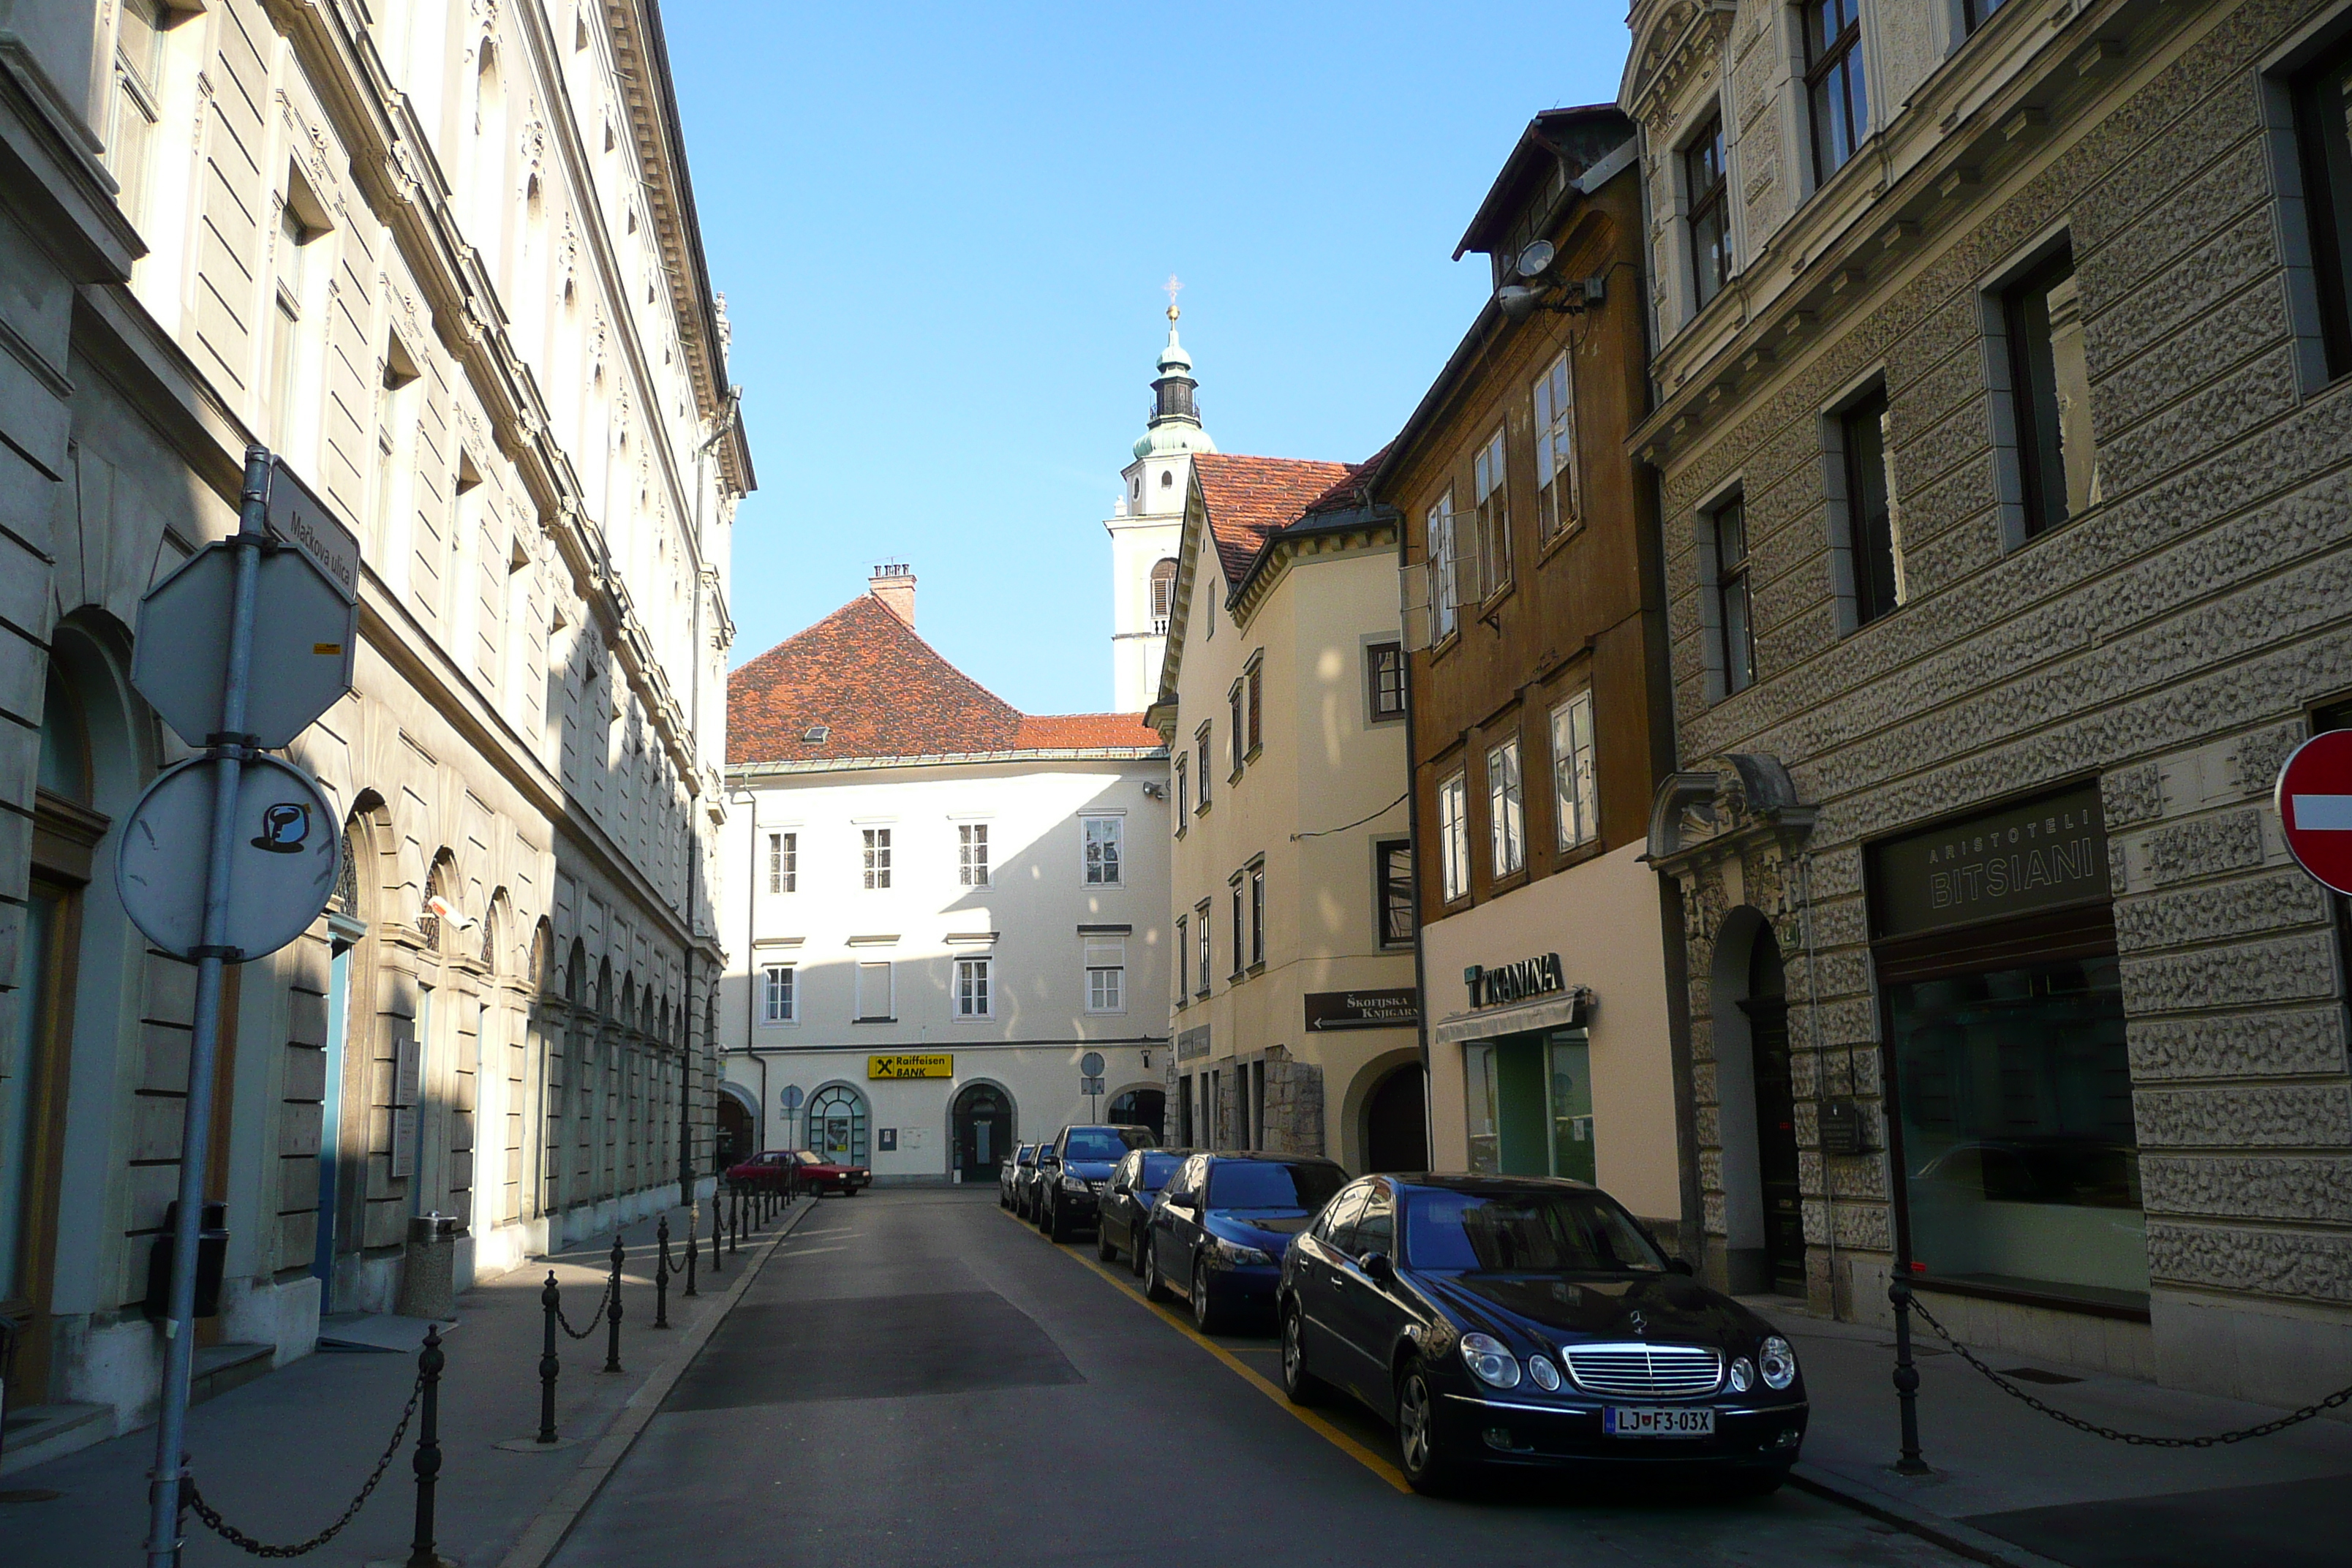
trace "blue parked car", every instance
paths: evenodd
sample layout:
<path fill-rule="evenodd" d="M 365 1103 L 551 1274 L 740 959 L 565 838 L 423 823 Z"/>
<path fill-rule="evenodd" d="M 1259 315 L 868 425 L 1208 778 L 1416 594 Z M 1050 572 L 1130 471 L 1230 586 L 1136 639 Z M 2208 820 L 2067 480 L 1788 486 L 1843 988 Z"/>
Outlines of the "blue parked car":
<path fill-rule="evenodd" d="M 1150 1214 L 1169 1176 L 1195 1151 L 1154 1149 L 1133 1150 L 1116 1168 L 1097 1207 L 1097 1254 L 1104 1262 L 1115 1262 L 1123 1249 L 1130 1255 L 1136 1275 L 1141 1275 L 1145 1234 Z"/>
<path fill-rule="evenodd" d="M 1349 1178 L 1339 1164 L 1325 1158 L 1244 1153 L 1200 1153 L 1192 1156 L 1167 1183 L 1150 1212 L 1142 1263 L 1145 1294 L 1155 1301 L 1183 1294 L 1202 1332 L 1221 1332 L 1241 1317 L 1272 1315 L 1285 1250 Z"/>
<path fill-rule="evenodd" d="M 1068 1239 L 1073 1230 L 1095 1222 L 1099 1203 L 1115 1165 L 1132 1150 L 1151 1146 L 1157 1140 L 1149 1129 L 1137 1125 L 1093 1124 L 1070 1126 L 1040 1149 L 1036 1157 L 1037 1176 L 1034 1216 L 1040 1230 L 1056 1243 Z"/>

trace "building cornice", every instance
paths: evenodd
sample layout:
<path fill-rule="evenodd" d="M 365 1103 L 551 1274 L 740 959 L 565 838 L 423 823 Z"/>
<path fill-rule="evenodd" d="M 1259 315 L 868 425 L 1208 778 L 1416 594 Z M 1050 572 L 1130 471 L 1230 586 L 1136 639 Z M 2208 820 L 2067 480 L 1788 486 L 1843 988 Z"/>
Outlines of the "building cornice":
<path fill-rule="evenodd" d="M 723 776 L 730 790 L 763 778 L 835 773 L 855 773 L 903 768 L 1076 761 L 1110 762 L 1164 760 L 1171 754 L 1165 746 L 1153 747 L 1038 748 L 966 752 L 944 752 L 906 756 L 846 757 L 728 764 Z"/>

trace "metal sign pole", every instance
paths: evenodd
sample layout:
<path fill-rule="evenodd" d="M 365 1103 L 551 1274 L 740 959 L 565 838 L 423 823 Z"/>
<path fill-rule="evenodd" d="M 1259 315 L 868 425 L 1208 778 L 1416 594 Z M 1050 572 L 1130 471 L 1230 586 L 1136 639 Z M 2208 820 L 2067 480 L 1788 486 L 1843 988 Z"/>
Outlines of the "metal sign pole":
<path fill-rule="evenodd" d="M 199 950 L 188 1089 L 184 1108 L 166 1337 L 166 1358 L 151 1489 L 151 1530 L 147 1548 L 148 1568 L 172 1568 L 178 1562 L 184 1432 L 193 1365 L 194 1295 L 225 971 L 231 873 L 240 775 L 247 752 L 244 733 L 261 545 L 266 539 L 269 456 L 257 445 L 247 451 L 226 674 L 220 711 L 221 729 L 209 747 L 218 760 L 205 879 L 204 944 Z"/>

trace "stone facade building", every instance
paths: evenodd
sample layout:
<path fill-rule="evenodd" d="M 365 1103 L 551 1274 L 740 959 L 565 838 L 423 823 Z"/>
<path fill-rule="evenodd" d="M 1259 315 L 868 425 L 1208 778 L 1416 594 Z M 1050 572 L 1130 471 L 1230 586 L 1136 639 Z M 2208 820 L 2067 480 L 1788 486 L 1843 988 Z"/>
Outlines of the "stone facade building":
<path fill-rule="evenodd" d="M 140 939 L 113 892 L 118 825 L 145 783 L 186 753 L 127 681 L 142 595 L 182 560 L 233 530 L 245 447 L 267 443 L 362 542 L 356 688 L 289 749 L 347 813 L 344 886 L 307 936 L 235 972 L 223 1037 L 209 1184 L 229 1231 L 221 1313 L 200 1323 L 199 1394 L 310 1351 L 324 1313 L 393 1310 L 412 1215 L 457 1216 L 457 1284 L 675 1199 L 708 1144 L 714 970 L 709 852 L 719 814 L 728 527 L 753 473 L 726 373 L 725 316 L 707 277 L 656 6 L 652 2 L 356 8 L 111 0 L 0 10 L 0 237 L 8 275 L 0 372 L 0 1309 L 25 1328 L 8 1393 L 11 1468 L 132 1426 L 152 1412 L 163 1341 L 142 1312 L 150 1255 L 178 1178 L 193 971 Z"/>
<path fill-rule="evenodd" d="M 1648 852 L 1680 900 L 1707 1272 L 1720 1282 L 1800 1291 L 1842 1315 L 1878 1321 L 1895 1266 L 1962 1337 L 2281 1404 L 2299 1404 L 2352 1373 L 2352 1252 L 2342 1232 L 2352 1154 L 2343 910 L 2288 861 L 2269 794 L 2282 759 L 2352 693 L 2352 467 L 2345 72 L 2352 12 L 2334 0 L 2164 6 L 2114 0 L 2061 5 L 1643 1 L 1620 101 L 1643 132 L 1658 405 L 1627 445 L 1660 471 L 1679 767 L 1657 795 Z"/>

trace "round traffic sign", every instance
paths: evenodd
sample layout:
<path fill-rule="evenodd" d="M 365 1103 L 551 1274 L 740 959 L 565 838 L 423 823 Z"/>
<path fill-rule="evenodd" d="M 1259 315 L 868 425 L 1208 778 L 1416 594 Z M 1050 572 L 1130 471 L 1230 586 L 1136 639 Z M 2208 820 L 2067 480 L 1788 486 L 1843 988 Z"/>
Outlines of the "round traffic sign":
<path fill-rule="evenodd" d="M 299 936 L 324 909 L 341 873 L 341 831 L 334 808 L 310 776 L 277 758 L 257 754 L 241 766 L 230 861 L 230 884 L 224 943 L 247 961 L 276 951 Z M 158 947 L 185 959 L 203 944 L 207 855 L 220 761 L 200 757 L 168 770 L 148 785 L 126 822 L 115 868 L 119 895 L 133 923 Z"/>
<path fill-rule="evenodd" d="M 802 1105 L 804 1098 L 803 1089 L 797 1085 L 785 1086 L 780 1092 L 780 1102 L 783 1110 L 788 1112 L 796 1111 Z"/>
<path fill-rule="evenodd" d="M 1082 1058 L 1080 1064 L 1082 1075 L 1090 1078 L 1101 1074 L 1106 1062 L 1099 1052 L 1088 1051 Z"/>
<path fill-rule="evenodd" d="M 2352 895 L 2352 731 L 2332 731 L 2316 735 L 2298 747 L 2283 765 L 2274 795 L 2288 848 L 2305 871 L 2337 893 Z"/>

